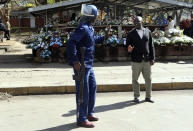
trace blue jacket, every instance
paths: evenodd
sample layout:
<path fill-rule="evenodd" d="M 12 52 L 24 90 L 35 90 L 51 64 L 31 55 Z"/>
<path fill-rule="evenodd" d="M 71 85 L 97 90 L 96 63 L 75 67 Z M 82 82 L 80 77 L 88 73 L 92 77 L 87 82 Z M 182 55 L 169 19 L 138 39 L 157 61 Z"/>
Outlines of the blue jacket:
<path fill-rule="evenodd" d="M 78 49 L 81 47 L 85 47 L 86 48 L 84 56 L 84 60 L 86 68 L 88 68 L 92 67 L 94 58 L 94 47 L 95 43 L 103 43 L 104 39 L 104 36 L 94 36 L 94 28 L 90 25 L 86 23 L 81 23 L 72 34 L 70 38 L 67 42 L 67 57 L 69 65 L 73 66 L 73 63 L 76 62 L 80 61 L 80 53 Z"/>

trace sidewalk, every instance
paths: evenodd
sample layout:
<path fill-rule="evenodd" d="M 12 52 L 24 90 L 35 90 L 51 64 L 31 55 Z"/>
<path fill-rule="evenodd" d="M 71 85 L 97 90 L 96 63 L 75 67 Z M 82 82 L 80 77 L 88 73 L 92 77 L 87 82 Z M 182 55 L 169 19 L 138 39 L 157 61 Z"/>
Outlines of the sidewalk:
<path fill-rule="evenodd" d="M 13 40 L 10 47 L 8 52 L 5 53 L 0 56 L 0 92 L 7 92 L 14 95 L 40 94 L 59 93 L 71 93 L 75 92 L 74 83 L 72 76 L 73 72 L 71 67 L 70 67 L 65 63 L 34 63 L 31 58 L 31 49 L 25 49 L 25 45 Z M 156 62 L 152 69 L 153 90 L 183 89 L 193 89 L 193 60 L 186 61 L 160 62 Z M 94 65 L 94 69 L 99 92 L 114 91 L 132 91 L 131 80 L 131 62 L 111 62 L 107 63 L 97 62 Z M 141 74 L 139 81 L 142 85 L 142 90 L 144 90 L 144 81 Z"/>
<path fill-rule="evenodd" d="M 131 100 L 133 100 L 133 92 L 103 93 L 97 93 L 95 109 L 95 115 L 100 118 L 98 122 L 94 122 L 96 128 L 90 129 L 84 128 L 76 126 L 75 94 L 51 95 L 38 95 L 20 96 L 16 96 L 10 99 L 10 102 L 0 100 L 0 130 L 3 131 L 88 131 L 155 131 L 192 131 L 193 127 L 192 123 L 193 119 L 193 95 L 193 90 L 175 90 L 171 91 L 154 91 L 152 98 L 156 103 L 152 103 L 144 102 L 145 92 L 141 92 L 140 103 L 135 105 Z"/>
<path fill-rule="evenodd" d="M 0 63 L 0 92 L 9 92 L 16 95 L 36 94 L 59 93 L 70 93 L 75 92 L 74 82 L 72 78 L 73 71 L 68 65 L 59 63 L 37 64 L 39 63 L 26 63 L 17 62 L 13 63 Z M 173 62 L 169 62 L 165 63 L 159 62 L 155 64 L 152 68 L 153 90 L 172 89 L 193 89 L 193 61 L 186 61 L 185 63 Z M 113 91 L 132 91 L 131 82 L 131 62 L 117 62 L 103 63 L 97 62 L 99 63 L 95 63 L 94 69 L 98 86 L 98 92 Z M 139 81 L 141 84 L 145 84 L 141 74 Z M 141 86 L 144 88 L 144 85 Z"/>

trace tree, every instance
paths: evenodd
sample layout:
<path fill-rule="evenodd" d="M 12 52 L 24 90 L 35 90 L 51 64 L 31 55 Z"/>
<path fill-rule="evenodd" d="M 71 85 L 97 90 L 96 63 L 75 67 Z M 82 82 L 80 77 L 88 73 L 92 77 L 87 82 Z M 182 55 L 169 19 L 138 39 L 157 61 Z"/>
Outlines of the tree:
<path fill-rule="evenodd" d="M 3 5 L 0 8 L 0 16 L 2 20 L 3 23 L 5 23 L 6 19 L 9 19 L 10 12 L 16 10 L 20 10 L 24 8 L 26 8 L 38 6 L 46 4 L 52 4 L 58 2 L 65 1 L 67 0 L 0 0 L 0 5 Z"/>
<path fill-rule="evenodd" d="M 10 1 L 11 0 L 0 0 L 0 4 L 4 4 Z"/>
<path fill-rule="evenodd" d="M 10 12 L 9 7 L 7 3 L 11 1 L 9 0 L 1 0 L 0 3 L 1 4 L 3 5 L 3 8 L 0 9 L 0 14 L 1 20 L 4 24 L 8 18 L 9 21 L 9 16 Z"/>

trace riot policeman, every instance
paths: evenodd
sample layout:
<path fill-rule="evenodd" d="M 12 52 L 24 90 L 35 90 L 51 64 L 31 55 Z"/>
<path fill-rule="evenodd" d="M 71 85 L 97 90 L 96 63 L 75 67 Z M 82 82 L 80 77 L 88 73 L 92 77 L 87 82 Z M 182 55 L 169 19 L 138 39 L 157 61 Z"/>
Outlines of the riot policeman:
<path fill-rule="evenodd" d="M 81 65 L 80 59 L 81 55 L 79 49 L 83 47 L 85 48 L 84 59 L 85 70 L 84 71 L 84 79 L 83 98 L 83 102 L 81 103 L 79 108 L 77 108 L 78 115 L 77 120 L 77 125 L 83 127 L 91 128 L 95 125 L 89 121 L 98 121 L 98 118 L 94 116 L 94 108 L 96 96 L 96 91 L 97 89 L 95 77 L 93 69 L 94 51 L 94 47 L 95 43 L 103 43 L 103 42 L 105 38 L 104 36 L 94 36 L 94 29 L 92 25 L 96 19 L 98 12 L 96 6 L 92 5 L 83 5 L 81 11 L 82 16 L 79 20 L 79 25 L 72 34 L 68 42 L 67 43 L 67 55 L 68 63 L 73 67 L 74 71 L 74 72 L 77 76 L 80 73 Z M 76 80 L 75 82 L 76 86 L 76 101 L 78 107 L 79 90 L 80 88 L 80 82 Z"/>

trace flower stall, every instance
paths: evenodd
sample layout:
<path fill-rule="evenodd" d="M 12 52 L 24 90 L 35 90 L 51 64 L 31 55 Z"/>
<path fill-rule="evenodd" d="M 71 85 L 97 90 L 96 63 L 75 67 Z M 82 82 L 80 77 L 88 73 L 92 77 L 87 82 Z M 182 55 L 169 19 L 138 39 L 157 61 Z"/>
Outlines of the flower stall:
<path fill-rule="evenodd" d="M 169 32 L 169 37 L 165 37 L 165 35 L 163 31 L 159 30 L 156 29 L 153 33 L 152 31 L 153 41 L 155 46 L 156 52 L 156 57 L 159 58 L 164 58 L 168 57 L 173 58 L 170 56 L 174 56 L 175 60 L 178 56 L 178 58 L 182 57 L 181 58 L 185 59 L 186 56 L 193 56 L 193 39 L 185 35 L 183 35 L 182 31 L 181 31 L 177 29 L 170 29 Z M 187 57 L 187 59 L 192 59 L 191 57 Z"/>
<path fill-rule="evenodd" d="M 26 48 L 32 48 L 33 52 L 34 58 L 35 61 L 46 62 L 57 61 L 61 61 L 61 62 L 65 61 L 66 57 L 66 55 L 65 50 L 66 50 L 65 46 L 66 42 L 69 37 L 70 34 L 62 32 L 60 32 L 56 30 L 50 30 L 46 32 L 44 32 L 43 30 L 39 33 L 41 34 L 33 34 L 25 39 L 24 41 L 23 39 L 23 43 L 27 44 Z"/>
<path fill-rule="evenodd" d="M 108 0 L 104 1 L 100 1 L 85 0 L 84 4 L 85 3 L 91 4 L 95 4 L 99 9 L 99 16 L 102 18 L 97 20 L 94 25 L 96 35 L 104 35 L 107 31 L 107 27 L 111 24 L 111 29 L 112 35 L 102 43 L 96 44 L 95 49 L 95 56 L 96 60 L 101 61 L 115 61 L 130 60 L 129 55 L 127 51 L 126 40 L 127 33 L 134 28 L 133 21 L 136 15 L 143 15 L 143 20 L 144 26 L 152 31 L 153 40 L 155 47 L 156 51 L 156 55 L 158 59 L 167 56 L 191 56 L 193 51 L 185 51 L 192 49 L 193 39 L 184 35 L 183 35 L 179 29 L 174 29 L 169 31 L 170 33 L 169 37 L 165 37 L 164 28 L 168 23 L 167 18 L 168 15 L 173 13 L 173 10 L 177 10 L 185 8 L 189 8 L 193 5 L 178 3 L 180 2 L 173 3 L 172 0 L 165 1 L 165 2 L 157 0 L 153 1 L 142 1 L 138 3 L 135 1 L 126 1 L 122 2 L 118 0 L 116 1 Z M 69 38 L 72 31 L 78 26 L 77 15 L 76 19 L 72 19 L 67 22 L 63 23 L 57 23 L 57 20 L 62 19 L 59 17 L 67 17 L 61 15 L 63 14 L 70 15 L 67 9 L 76 10 L 80 11 L 80 7 L 84 0 L 78 0 L 75 2 L 67 1 L 53 5 L 48 6 L 36 7 L 28 10 L 34 13 L 38 12 L 38 13 L 46 11 L 46 16 L 50 12 L 56 12 L 59 10 L 58 16 L 47 18 L 47 23 L 45 27 L 41 33 L 37 35 L 33 35 L 27 38 L 24 42 L 28 44 L 26 48 L 32 48 L 36 60 L 49 61 L 58 61 L 62 59 L 65 61 L 65 43 Z M 67 7 L 62 14 L 61 8 L 69 6 Z M 167 9 L 163 7 L 167 5 Z M 50 31 L 49 26 L 51 26 L 51 30 Z"/>

